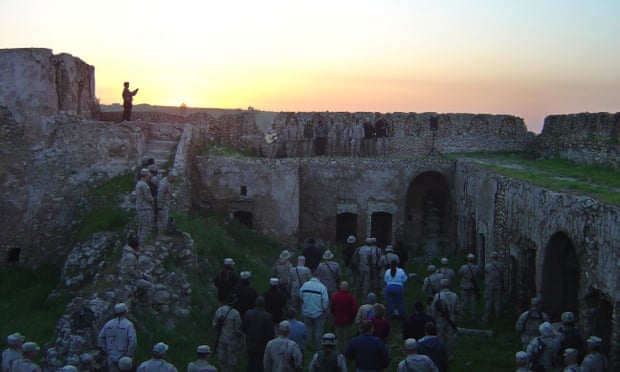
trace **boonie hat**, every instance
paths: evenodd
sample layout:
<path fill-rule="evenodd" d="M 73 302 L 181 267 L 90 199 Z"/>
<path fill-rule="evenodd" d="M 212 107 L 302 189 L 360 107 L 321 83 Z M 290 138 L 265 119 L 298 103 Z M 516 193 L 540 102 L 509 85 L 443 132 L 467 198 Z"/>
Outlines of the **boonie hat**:
<path fill-rule="evenodd" d="M 271 279 L 270 277 L 269 283 L 271 286 L 275 286 L 279 285 L 280 281 L 279 278 L 272 277 Z"/>
<path fill-rule="evenodd" d="M 20 341 L 21 341 L 25 340 L 25 336 L 18 332 L 14 332 L 16 333 L 11 334 L 8 336 L 7 337 L 7 342 L 9 345 L 13 345 Z"/>
<path fill-rule="evenodd" d="M 332 346 L 337 344 L 337 339 L 334 333 L 327 333 L 322 336 L 321 343 L 323 345 L 328 345 Z"/>
<path fill-rule="evenodd" d="M 133 365 L 133 361 L 131 357 L 125 356 L 124 356 L 119 359 L 118 364 L 119 369 L 126 370 L 127 370 L 131 369 Z"/>
<path fill-rule="evenodd" d="M 210 347 L 207 345 L 199 345 L 196 350 L 198 354 L 207 354 L 211 353 Z"/>
<path fill-rule="evenodd" d="M 286 260 L 290 258 L 291 256 L 290 252 L 287 250 L 283 250 L 279 256 L 279 259 L 282 260 Z"/>
<path fill-rule="evenodd" d="M 597 345 L 602 343 L 602 339 L 599 337 L 595 336 L 591 336 L 585 341 L 589 344 Z"/>
<path fill-rule="evenodd" d="M 240 279 L 250 279 L 251 277 L 251 272 L 247 271 L 242 271 L 240 274 Z"/>
<path fill-rule="evenodd" d="M 334 258 L 334 257 L 333 253 L 329 250 L 326 250 L 322 256 L 322 259 L 326 260 L 330 260 Z"/>
<path fill-rule="evenodd" d="M 525 361 L 529 359 L 527 353 L 523 351 L 518 351 L 515 355 L 516 360 Z"/>
<path fill-rule="evenodd" d="M 346 242 L 350 244 L 352 244 L 356 242 L 356 240 L 355 236 L 351 235 L 347 237 Z"/>
<path fill-rule="evenodd" d="M 36 351 L 40 350 L 40 347 L 34 342 L 25 342 L 22 346 L 22 352 L 26 353 L 29 352 Z"/>
<path fill-rule="evenodd" d="M 140 171 L 140 176 L 146 176 L 150 175 L 149 170 L 145 168 L 142 168 Z"/>
<path fill-rule="evenodd" d="M 404 341 L 405 350 L 411 351 L 415 351 L 417 348 L 417 343 L 415 339 L 413 338 L 409 338 Z"/>
<path fill-rule="evenodd" d="M 155 344 L 153 348 L 153 354 L 156 355 L 164 355 L 168 350 L 168 345 L 162 342 L 158 342 L 160 343 Z"/>

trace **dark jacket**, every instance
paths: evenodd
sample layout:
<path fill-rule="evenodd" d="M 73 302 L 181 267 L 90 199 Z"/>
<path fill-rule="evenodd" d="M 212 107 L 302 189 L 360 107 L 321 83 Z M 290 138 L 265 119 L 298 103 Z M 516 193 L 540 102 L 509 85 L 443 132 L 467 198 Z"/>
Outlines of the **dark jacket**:
<path fill-rule="evenodd" d="M 310 269 L 313 274 L 318 266 L 324 252 L 317 245 L 311 244 L 304 248 L 302 253 L 306 260 L 305 263 L 306 267 L 310 268 Z"/>
<path fill-rule="evenodd" d="M 246 344 L 248 352 L 264 352 L 267 342 L 274 338 L 275 334 L 274 329 L 274 324 L 271 315 L 263 309 L 259 308 L 254 308 L 247 311 L 242 322 L 242 331 L 246 336 Z"/>
<path fill-rule="evenodd" d="M 432 359 L 435 364 L 440 372 L 444 372 L 448 370 L 448 359 L 447 350 L 445 346 L 441 340 L 436 336 L 426 336 L 418 341 L 418 349 L 416 353 L 425 355 Z"/>
<path fill-rule="evenodd" d="M 388 367 L 389 363 L 389 358 L 387 346 L 381 339 L 375 336 L 367 335 L 361 335 L 352 339 L 346 348 L 345 355 L 347 358 L 355 361 L 355 365 L 357 369 L 366 370 L 382 370 Z"/>
<path fill-rule="evenodd" d="M 425 313 L 413 313 L 410 317 L 406 319 L 402 326 L 402 330 L 403 340 L 410 338 L 418 340 L 425 336 L 425 326 L 426 322 L 435 322 L 435 319 L 431 316 Z"/>
<path fill-rule="evenodd" d="M 286 306 L 287 297 L 284 291 L 283 291 L 277 286 L 271 286 L 263 295 L 265 302 L 265 309 L 272 317 L 274 324 L 279 324 L 283 319 L 283 313 Z"/>
<path fill-rule="evenodd" d="M 234 292 L 237 296 L 237 302 L 233 305 L 239 312 L 242 319 L 247 311 L 253 308 L 257 299 L 258 295 L 255 289 L 250 286 L 248 280 L 241 280 L 238 286 L 235 287 Z"/>
<path fill-rule="evenodd" d="M 233 293 L 233 288 L 239 283 L 239 278 L 236 272 L 232 269 L 224 268 L 220 270 L 214 279 L 214 284 L 218 290 L 217 299 L 221 302 L 225 302 L 229 295 Z"/>

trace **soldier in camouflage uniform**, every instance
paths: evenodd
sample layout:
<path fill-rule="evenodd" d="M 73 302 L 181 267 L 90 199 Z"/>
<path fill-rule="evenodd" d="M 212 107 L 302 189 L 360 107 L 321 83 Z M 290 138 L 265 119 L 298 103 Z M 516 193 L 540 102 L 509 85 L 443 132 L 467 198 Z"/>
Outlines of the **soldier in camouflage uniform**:
<path fill-rule="evenodd" d="M 372 244 L 372 238 L 368 237 L 365 241 L 365 244 L 359 247 L 355 252 L 352 259 L 353 264 L 357 264 L 358 280 L 356 291 L 357 290 L 361 289 L 362 293 L 361 292 L 362 297 L 366 297 L 371 291 L 371 258 L 372 250 L 370 245 Z"/>
<path fill-rule="evenodd" d="M 576 349 L 579 355 L 579 360 L 583 359 L 584 353 L 584 342 L 583 337 L 581 333 L 577 327 L 575 323 L 575 315 L 571 312 L 565 312 L 561 314 L 561 318 L 562 326 L 557 330 L 560 335 L 560 350 L 565 350 L 569 348 Z"/>
<path fill-rule="evenodd" d="M 449 280 L 450 290 L 455 289 L 456 283 L 456 275 L 453 269 L 451 269 L 448 265 L 449 261 L 445 257 L 441 259 L 441 266 L 438 270 L 438 271 L 443 277 L 448 279 Z"/>
<path fill-rule="evenodd" d="M 323 262 L 319 264 L 315 272 L 315 276 L 327 287 L 328 292 L 330 296 L 338 290 L 340 279 L 342 275 L 340 267 L 338 263 L 333 261 L 334 255 L 330 250 L 326 250 L 322 256 Z"/>
<path fill-rule="evenodd" d="M 123 286 L 128 296 L 134 296 L 139 304 L 150 307 L 154 289 L 153 279 L 143 267 L 144 259 L 141 263 L 139 251 L 140 247 L 139 241 L 134 238 L 129 238 L 126 245 L 123 247 L 121 259 L 119 263 L 119 272 Z"/>
<path fill-rule="evenodd" d="M 290 331 L 290 323 L 285 320 L 278 325 L 279 336 L 267 343 L 264 355 L 263 362 L 264 370 L 272 372 L 292 372 L 299 371 L 302 367 L 303 358 L 302 353 L 297 343 L 289 339 L 288 335 Z"/>
<path fill-rule="evenodd" d="M 25 337 L 18 332 L 12 334 L 7 337 L 7 343 L 8 347 L 2 354 L 2 372 L 6 372 L 10 371 L 11 367 L 14 363 L 22 358 L 22 352 L 21 348 L 23 344 Z"/>
<path fill-rule="evenodd" d="M 197 347 L 197 360 L 189 363 L 187 368 L 187 372 L 218 372 L 218 369 L 208 363 L 208 359 L 211 351 L 208 345 L 201 345 Z"/>
<path fill-rule="evenodd" d="M 162 235 L 166 233 L 166 229 L 169 219 L 169 212 L 173 196 L 173 190 L 172 185 L 175 181 L 177 175 L 176 171 L 170 171 L 168 175 L 159 182 L 157 190 L 157 221 L 158 237 L 162 238 Z"/>
<path fill-rule="evenodd" d="M 273 265 L 272 270 L 272 277 L 279 278 L 279 286 L 286 294 L 288 299 L 290 299 L 290 277 L 289 279 L 290 270 L 294 267 L 290 261 L 291 253 L 287 250 L 283 250 L 279 256 L 278 261 Z"/>
<path fill-rule="evenodd" d="M 138 181 L 135 187 L 136 198 L 136 202 L 135 206 L 136 210 L 138 226 L 138 230 L 137 232 L 140 243 L 144 243 L 150 234 L 153 226 L 154 212 L 153 208 L 154 206 L 154 199 L 151 193 L 151 191 L 147 183 L 150 177 L 150 172 L 146 169 L 142 169 L 140 172 L 140 181 Z"/>
<path fill-rule="evenodd" d="M 440 292 L 440 282 L 443 277 L 443 275 L 438 272 L 435 265 L 429 265 L 427 268 L 428 276 L 423 280 L 423 284 L 422 291 L 426 294 L 427 300 L 427 305 L 431 304 L 436 293 Z"/>
<path fill-rule="evenodd" d="M 461 280 L 460 286 L 461 288 L 461 309 L 463 314 L 465 313 L 468 306 L 470 307 L 470 318 L 474 320 L 476 313 L 476 306 L 479 299 L 479 288 L 477 285 L 477 279 L 480 275 L 481 271 L 478 265 L 474 264 L 475 256 L 471 253 L 467 255 L 467 264 L 460 266 L 459 273 Z"/>
<path fill-rule="evenodd" d="M 449 280 L 446 278 L 442 278 L 440 284 L 442 289 L 435 296 L 431 308 L 431 316 L 435 317 L 437 325 L 438 335 L 442 340 L 446 346 L 448 356 L 450 356 L 454 347 L 455 338 L 457 329 L 456 328 L 455 322 L 460 313 L 460 302 L 457 295 L 449 290 Z"/>
<path fill-rule="evenodd" d="M 485 275 L 485 291 L 484 295 L 485 301 L 485 312 L 483 318 L 485 322 L 489 320 L 492 308 L 494 308 L 496 318 L 500 317 L 501 313 L 503 285 L 504 266 L 500 259 L 498 252 L 491 252 L 491 262 L 486 265 L 484 269 Z"/>
<path fill-rule="evenodd" d="M 578 363 L 578 356 L 579 354 L 577 349 L 571 348 L 566 348 L 563 353 L 565 369 L 562 371 L 567 372 L 583 372 Z"/>
<path fill-rule="evenodd" d="M 553 330 L 553 326 L 548 322 L 543 322 L 539 327 L 539 329 L 541 336 L 533 338 L 526 349 L 527 354 L 532 366 L 535 367 L 532 369 L 541 368 L 545 368 L 544 371 L 552 371 L 552 365 L 553 367 L 555 357 L 559 349 L 559 335 Z"/>
<path fill-rule="evenodd" d="M 600 352 L 600 348 L 602 343 L 602 338 L 595 336 L 590 336 L 586 341 L 589 352 L 584 359 L 581 365 L 581 370 L 584 372 L 599 372 L 608 371 L 609 365 L 607 358 Z"/>
<path fill-rule="evenodd" d="M 290 288 L 291 298 L 291 303 L 297 312 L 301 312 L 301 304 L 300 289 L 302 285 L 306 282 L 312 278 L 312 274 L 309 268 L 305 266 L 305 256 L 299 256 L 297 266 L 293 268 L 289 271 Z"/>
<path fill-rule="evenodd" d="M 23 358 L 18 360 L 14 362 L 11 369 L 10 368 L 10 372 L 42 372 L 41 368 L 33 361 L 37 358 L 40 347 L 34 342 L 25 342 L 21 347 Z"/>
<path fill-rule="evenodd" d="M 531 309 L 522 313 L 518 319 L 515 327 L 517 331 L 521 333 L 521 340 L 523 345 L 523 349 L 525 350 L 533 338 L 540 336 L 539 327 L 542 323 L 550 320 L 547 314 L 541 311 L 540 307 L 542 302 L 540 298 L 536 297 L 531 299 Z"/>
<path fill-rule="evenodd" d="M 222 372 L 232 372 L 236 371 L 237 360 L 237 356 L 241 351 L 243 343 L 243 335 L 241 331 L 241 318 L 239 313 L 233 306 L 237 300 L 236 295 L 232 294 L 228 297 L 227 304 L 219 307 L 216 311 L 211 325 L 216 329 L 217 335 L 217 339 L 215 347 Z"/>
<path fill-rule="evenodd" d="M 126 356 L 133 357 L 137 346 L 137 338 L 134 326 L 132 322 L 126 318 L 127 312 L 127 306 L 123 303 L 119 303 L 114 306 L 116 317 L 108 321 L 102 328 L 99 333 L 97 346 L 106 354 L 108 367 L 108 371 L 118 371 L 118 362 L 121 357 Z"/>
<path fill-rule="evenodd" d="M 152 358 L 140 364 L 136 372 L 178 372 L 177 368 L 173 365 L 165 361 L 168 349 L 168 345 L 162 342 L 158 342 L 160 343 L 155 344 L 153 348 Z"/>
<path fill-rule="evenodd" d="M 412 338 L 405 339 L 404 347 L 408 354 L 406 358 L 398 364 L 397 372 L 407 372 L 411 371 L 428 372 L 439 372 L 439 370 L 434 363 L 429 357 L 425 355 L 417 354 L 417 350 L 418 346 L 416 340 Z"/>
<path fill-rule="evenodd" d="M 129 357 L 125 356 L 125 357 L 120 358 L 118 363 L 119 369 L 122 372 L 126 372 L 133 371 L 133 359 Z"/>
<path fill-rule="evenodd" d="M 371 249 L 370 255 L 370 259 L 371 285 L 371 291 L 375 293 L 383 293 L 384 277 L 380 276 L 381 268 L 379 264 L 379 260 L 383 254 L 382 249 L 377 246 L 377 239 L 373 237 L 371 241 L 370 249 Z"/>

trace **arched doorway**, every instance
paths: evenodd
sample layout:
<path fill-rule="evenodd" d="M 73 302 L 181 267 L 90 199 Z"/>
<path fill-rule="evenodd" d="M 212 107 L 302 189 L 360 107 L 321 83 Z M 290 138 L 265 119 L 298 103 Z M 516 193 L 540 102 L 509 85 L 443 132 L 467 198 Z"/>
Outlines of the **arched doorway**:
<path fill-rule="evenodd" d="M 374 212 L 371 216 L 371 236 L 377 239 L 377 245 L 383 249 L 386 245 L 392 244 L 391 240 L 392 234 L 392 214 L 385 212 Z"/>
<path fill-rule="evenodd" d="M 351 234 L 357 238 L 357 214 L 346 212 L 348 213 L 338 213 L 336 221 L 336 243 L 339 244 L 345 245 L 347 237 Z"/>
<path fill-rule="evenodd" d="M 237 211 L 233 212 L 233 220 L 238 222 L 241 224 L 246 226 L 251 229 L 252 227 L 253 219 L 253 215 L 251 212 L 245 211 Z"/>
<path fill-rule="evenodd" d="M 414 178 L 409 185 L 406 202 L 405 215 L 405 229 L 404 234 L 406 239 L 416 240 L 425 239 L 450 238 L 452 227 L 452 201 L 450 188 L 446 179 L 441 173 L 434 171 L 428 171 L 422 173 Z"/>
<path fill-rule="evenodd" d="M 552 235 L 545 249 L 542 273 L 542 279 L 541 292 L 544 302 L 544 308 L 553 321 L 558 321 L 562 312 L 569 311 L 577 313 L 579 308 L 578 293 L 580 281 L 580 275 L 579 262 L 573 245 L 569 237 L 560 231 Z"/>
<path fill-rule="evenodd" d="M 21 252 L 21 248 L 13 248 L 8 251 L 6 262 L 9 263 L 15 263 L 19 262 Z"/>

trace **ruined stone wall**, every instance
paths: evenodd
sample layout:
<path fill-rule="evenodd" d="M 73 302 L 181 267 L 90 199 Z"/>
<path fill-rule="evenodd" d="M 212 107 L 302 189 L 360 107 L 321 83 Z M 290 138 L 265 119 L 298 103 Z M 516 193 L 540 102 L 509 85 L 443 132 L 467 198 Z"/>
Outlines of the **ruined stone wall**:
<path fill-rule="evenodd" d="M 554 157 L 560 157 L 578 163 L 591 165 L 595 164 L 609 166 L 620 170 L 620 113 L 579 113 L 581 114 L 553 115 L 546 117 L 542 133 L 533 144 L 533 149 L 539 156 L 547 158 Z"/>
<path fill-rule="evenodd" d="M 456 181 L 457 215 L 460 220 L 459 243 L 464 250 L 469 241 L 465 231 L 468 215 L 479 221 L 478 231 L 486 234 L 486 256 L 495 249 L 506 256 L 513 254 L 517 242 L 523 238 L 534 243 L 538 249 L 537 258 L 539 265 L 537 272 L 539 286 L 545 247 L 552 235 L 557 232 L 562 232 L 570 238 L 581 260 L 581 271 L 590 273 L 582 287 L 592 286 L 620 300 L 620 284 L 616 279 L 620 269 L 620 246 L 616 238 L 620 235 L 620 208 L 599 202 L 589 197 L 557 192 L 522 181 L 505 177 L 475 166 L 469 163 L 458 161 L 456 169 Z M 496 197 L 501 193 L 502 198 Z"/>
<path fill-rule="evenodd" d="M 40 126 L 43 117 L 48 117 L 59 111 L 73 111 L 85 118 L 94 118 L 98 116 L 99 107 L 95 96 L 94 67 L 87 64 L 81 60 L 68 54 L 53 55 L 51 49 L 35 48 L 26 49 L 0 49 L 0 106 L 4 107 L 10 111 L 17 124 L 24 126 L 26 137 L 36 139 L 42 134 Z"/>
<path fill-rule="evenodd" d="M 296 241 L 299 227 L 300 204 L 299 163 L 293 160 L 281 160 L 241 158 L 212 158 L 204 156 L 196 156 L 192 183 L 193 200 L 195 204 L 201 207 L 223 211 L 231 215 L 236 212 L 247 212 L 252 213 L 252 226 L 256 230 L 283 242 L 291 242 Z M 241 188 L 245 187 L 245 195 Z"/>

